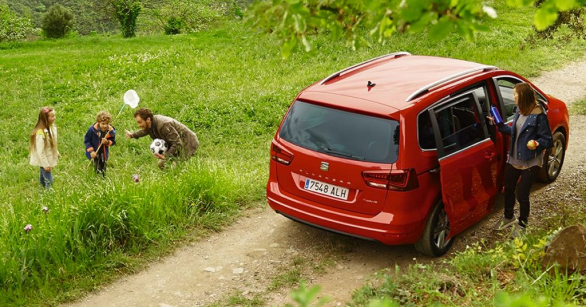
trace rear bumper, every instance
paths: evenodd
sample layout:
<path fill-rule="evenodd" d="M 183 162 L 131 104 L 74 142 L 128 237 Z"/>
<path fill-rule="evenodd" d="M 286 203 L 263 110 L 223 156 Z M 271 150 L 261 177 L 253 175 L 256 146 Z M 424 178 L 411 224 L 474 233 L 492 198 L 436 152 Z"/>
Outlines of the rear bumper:
<path fill-rule="evenodd" d="M 322 205 L 305 199 L 300 199 L 281 190 L 277 182 L 269 181 L 267 185 L 267 199 L 270 207 L 278 213 L 293 220 L 315 227 L 337 233 L 368 240 L 378 241 L 384 244 L 390 245 L 413 244 L 419 239 L 422 233 L 424 225 L 421 220 L 408 223 L 400 223 L 395 215 L 384 210 L 378 214 L 371 216 L 328 207 Z M 404 216 L 401 220 L 405 220 Z"/>

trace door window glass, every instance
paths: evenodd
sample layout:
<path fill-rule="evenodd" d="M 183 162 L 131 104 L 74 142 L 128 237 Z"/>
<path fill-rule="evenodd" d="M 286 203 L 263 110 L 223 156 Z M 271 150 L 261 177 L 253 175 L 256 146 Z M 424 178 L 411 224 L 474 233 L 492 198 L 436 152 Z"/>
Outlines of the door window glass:
<path fill-rule="evenodd" d="M 434 136 L 432 125 L 430 119 L 428 111 L 421 113 L 418 117 L 418 136 L 419 144 L 422 149 L 436 149 L 436 142 Z M 479 118 L 487 125 L 489 125 L 488 121 L 485 117 L 490 114 L 490 109 L 491 105 L 489 96 L 487 91 L 486 86 L 482 85 L 472 91 L 478 100 L 483 114 Z M 443 110 L 439 112 L 442 120 L 439 127 L 443 134 L 446 135 L 453 134 L 454 129 L 453 125 L 455 125 L 457 120 L 452 123 L 447 124 L 444 118 L 450 118 L 449 110 Z M 488 130 L 492 138 L 493 131 Z M 451 131 L 447 130 L 451 127 Z"/>
<path fill-rule="evenodd" d="M 444 107 L 441 107 L 434 111 L 444 149 L 444 156 L 465 148 L 485 139 L 485 135 L 475 103 L 474 95 L 467 95 Z"/>
<path fill-rule="evenodd" d="M 500 79 L 497 81 L 499 92 L 500 90 L 500 95 L 503 101 L 503 106 L 504 108 L 502 116 L 504 121 L 508 121 L 512 120 L 515 113 L 517 107 L 514 98 L 514 89 L 515 84 L 519 83 L 521 80 L 511 79 Z"/>
<path fill-rule="evenodd" d="M 418 117 L 418 136 L 419 144 L 422 149 L 436 149 L 436 143 L 433 130 L 428 110 L 422 113 Z"/>

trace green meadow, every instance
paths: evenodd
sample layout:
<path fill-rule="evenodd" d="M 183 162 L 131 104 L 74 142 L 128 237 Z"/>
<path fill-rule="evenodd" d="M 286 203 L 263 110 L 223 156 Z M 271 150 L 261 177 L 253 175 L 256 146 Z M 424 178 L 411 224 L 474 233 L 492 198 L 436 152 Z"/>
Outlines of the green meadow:
<path fill-rule="evenodd" d="M 279 41 L 274 37 L 258 33 L 241 21 L 227 21 L 217 28 L 196 34 L 171 36 L 153 35 L 124 39 L 117 36 L 88 36 L 69 39 L 0 44 L 0 187 L 0 305 L 53 305 L 76 298 L 119 276 L 139 270 L 150 260 L 168 253 L 184 242 L 197 239 L 232 222 L 243 208 L 264 205 L 264 190 L 268 174 L 269 146 L 276 129 L 294 96 L 306 86 L 352 64 L 387 53 L 405 51 L 415 54 L 451 57 L 494 65 L 531 77 L 583 57 L 586 44 L 583 40 L 567 40 L 563 29 L 556 39 L 529 44 L 526 39 L 531 32 L 532 9 L 510 9 L 497 0 L 498 20 L 484 20 L 495 30 L 477 36 L 473 42 L 463 40 L 455 34 L 439 42 L 429 40 L 425 34 L 397 34 L 384 45 L 377 44 L 354 51 L 343 41 L 333 41 L 326 35 L 313 37 L 316 48 L 310 53 L 298 52 L 286 60 L 281 59 Z M 118 132 L 116 146 L 112 147 L 106 178 L 97 177 L 84 154 L 83 137 L 99 110 L 109 110 L 115 117 L 123 105 L 123 93 L 135 89 L 141 98 L 139 106 L 178 119 L 198 134 L 200 146 L 195 158 L 160 171 L 149 150 L 150 138 L 131 140 L 124 138 L 124 130 L 136 130 L 132 109 L 124 108 L 113 124 Z M 42 106 L 53 106 L 56 111 L 61 159 L 54 171 L 55 180 L 54 191 L 49 193 L 39 190 L 38 169 L 28 164 L 28 138 Z M 32 232 L 23 231 L 26 224 L 32 224 Z M 138 184 L 131 178 L 134 173 L 140 175 Z"/>

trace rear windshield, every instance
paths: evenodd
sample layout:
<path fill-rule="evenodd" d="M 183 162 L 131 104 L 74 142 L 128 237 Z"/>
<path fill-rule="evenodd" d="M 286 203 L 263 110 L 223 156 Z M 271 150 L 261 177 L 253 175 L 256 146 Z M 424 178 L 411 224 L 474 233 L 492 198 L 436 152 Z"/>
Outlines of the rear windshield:
<path fill-rule="evenodd" d="M 363 161 L 385 163 L 395 163 L 398 155 L 399 131 L 399 124 L 396 120 L 386 119 L 329 108 L 300 101 L 296 101 L 289 112 L 281 128 L 279 136 L 289 142 L 308 149 L 334 156 Z"/>

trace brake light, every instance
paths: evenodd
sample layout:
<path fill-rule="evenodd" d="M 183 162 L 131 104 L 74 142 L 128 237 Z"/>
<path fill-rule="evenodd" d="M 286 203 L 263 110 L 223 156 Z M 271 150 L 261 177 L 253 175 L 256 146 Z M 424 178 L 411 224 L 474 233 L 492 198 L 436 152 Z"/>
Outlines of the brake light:
<path fill-rule="evenodd" d="M 418 181 L 417 176 L 414 169 L 407 170 L 395 170 L 387 171 L 389 170 L 379 171 L 367 171 L 363 172 L 363 178 L 366 184 L 372 187 L 386 189 L 390 190 L 405 191 L 412 190 L 418 187 Z"/>
<path fill-rule="evenodd" d="M 271 149 L 270 156 L 271 154 L 271 159 L 275 161 L 285 165 L 289 165 L 293 159 L 293 154 L 288 151 L 287 151 L 278 145 L 273 141 L 271 145 Z"/>

